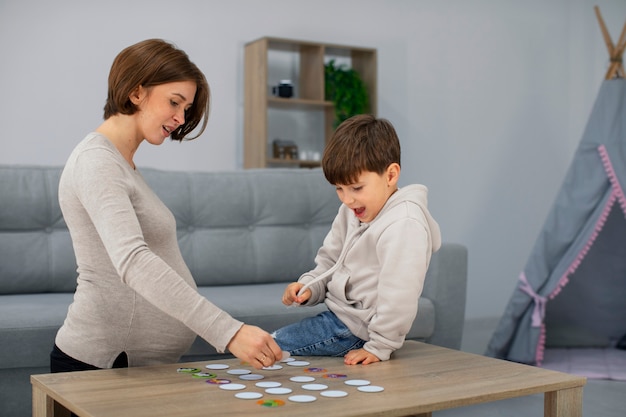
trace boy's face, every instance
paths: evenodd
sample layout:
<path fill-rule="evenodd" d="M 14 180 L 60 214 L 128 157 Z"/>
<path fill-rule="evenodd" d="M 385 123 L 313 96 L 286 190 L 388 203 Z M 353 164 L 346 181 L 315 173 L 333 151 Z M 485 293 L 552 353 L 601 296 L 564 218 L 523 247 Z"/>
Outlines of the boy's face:
<path fill-rule="evenodd" d="M 372 221 L 379 213 L 388 199 L 397 189 L 397 185 L 400 169 L 399 165 L 395 163 L 390 165 L 382 175 L 369 171 L 365 171 L 360 174 L 357 181 L 353 184 L 343 185 L 336 184 L 336 191 L 341 202 L 352 210 L 356 217 L 362 222 L 368 223 Z"/>

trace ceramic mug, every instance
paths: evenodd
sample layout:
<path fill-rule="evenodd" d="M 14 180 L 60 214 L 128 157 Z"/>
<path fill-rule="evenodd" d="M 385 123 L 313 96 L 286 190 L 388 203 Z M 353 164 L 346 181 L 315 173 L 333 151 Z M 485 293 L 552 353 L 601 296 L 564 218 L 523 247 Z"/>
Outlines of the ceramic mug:
<path fill-rule="evenodd" d="M 291 82 L 291 80 L 281 80 L 279 84 L 276 86 L 272 87 L 272 94 L 279 97 L 285 98 L 289 98 L 293 96 L 293 86 Z"/>

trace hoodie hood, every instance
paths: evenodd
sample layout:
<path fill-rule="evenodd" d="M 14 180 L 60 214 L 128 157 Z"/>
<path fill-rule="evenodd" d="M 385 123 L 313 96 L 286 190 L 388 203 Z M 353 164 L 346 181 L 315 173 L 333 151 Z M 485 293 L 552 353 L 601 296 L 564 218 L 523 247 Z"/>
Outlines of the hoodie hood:
<path fill-rule="evenodd" d="M 395 207 L 402 204 L 414 204 L 420 209 L 424 216 L 428 225 L 430 232 L 433 253 L 437 251 L 441 246 L 441 235 L 439 226 L 430 213 L 428 209 L 428 188 L 420 184 L 413 184 L 398 189 L 395 193 L 390 196 L 386 203 L 376 217 L 369 223 L 374 223 L 386 213 Z"/>

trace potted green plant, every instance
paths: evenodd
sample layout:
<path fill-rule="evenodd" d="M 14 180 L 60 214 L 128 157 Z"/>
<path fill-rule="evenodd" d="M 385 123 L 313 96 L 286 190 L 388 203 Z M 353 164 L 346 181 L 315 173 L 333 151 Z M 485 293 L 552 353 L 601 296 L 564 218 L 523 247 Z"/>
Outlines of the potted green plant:
<path fill-rule="evenodd" d="M 334 126 L 336 127 L 342 122 L 353 115 L 365 113 L 367 111 L 369 98 L 367 88 L 357 71 L 344 65 L 336 65 L 334 60 L 330 60 L 325 66 L 325 99 L 334 103 L 335 111 L 335 121 Z"/>

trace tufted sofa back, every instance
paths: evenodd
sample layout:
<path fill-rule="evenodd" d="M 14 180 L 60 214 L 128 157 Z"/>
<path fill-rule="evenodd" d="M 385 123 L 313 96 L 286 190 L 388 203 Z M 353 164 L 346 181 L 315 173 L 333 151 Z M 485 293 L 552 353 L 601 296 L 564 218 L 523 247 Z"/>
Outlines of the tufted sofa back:
<path fill-rule="evenodd" d="M 232 285 L 291 281 L 313 266 L 313 259 L 331 225 L 340 203 L 332 186 L 327 183 L 321 170 L 279 169 L 246 170 L 223 172 L 193 172 L 167 171 L 145 168 L 140 170 L 145 179 L 173 213 L 177 221 L 178 237 L 183 256 L 199 286 Z M 76 284 L 76 264 L 70 237 L 59 207 L 57 195 L 61 167 L 0 166 L 0 294 L 56 292 L 73 292 Z"/>

